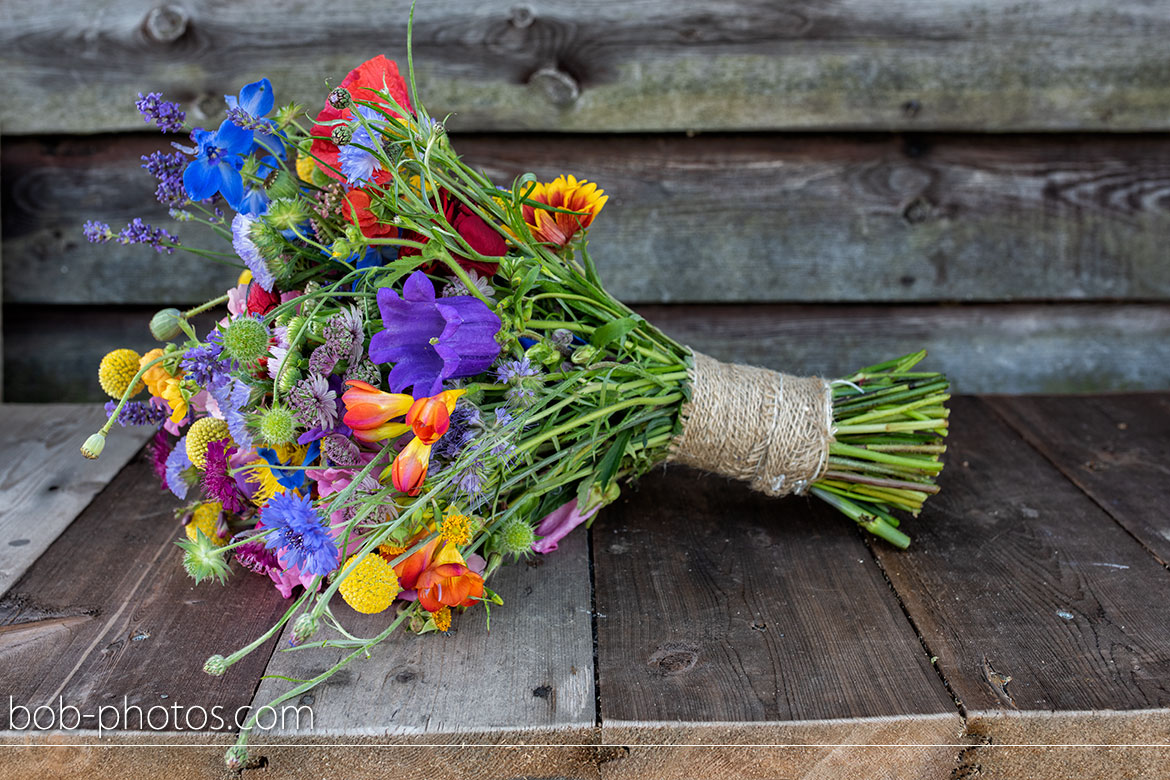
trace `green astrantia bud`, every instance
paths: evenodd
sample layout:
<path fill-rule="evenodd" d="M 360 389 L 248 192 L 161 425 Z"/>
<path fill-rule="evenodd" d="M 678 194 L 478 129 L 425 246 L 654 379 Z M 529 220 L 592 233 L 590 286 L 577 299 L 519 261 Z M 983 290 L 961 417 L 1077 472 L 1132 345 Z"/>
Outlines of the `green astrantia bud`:
<path fill-rule="evenodd" d="M 233 745 L 225 751 L 224 762 L 227 769 L 233 771 L 237 772 L 243 769 L 246 765 L 248 760 L 248 756 L 246 748 L 240 745 Z"/>
<path fill-rule="evenodd" d="M 535 532 L 529 523 L 521 518 L 515 517 L 506 522 L 495 534 L 496 547 L 501 553 L 518 557 L 527 556 L 532 553 L 532 546 L 536 540 Z"/>
<path fill-rule="evenodd" d="M 270 446 L 275 446 L 293 441 L 296 436 L 297 426 L 294 413 L 286 406 L 278 404 L 261 413 L 257 427 L 257 431 L 263 442 Z"/>
<path fill-rule="evenodd" d="M 331 134 L 331 139 L 336 146 L 343 146 L 349 144 L 352 138 L 353 132 L 349 126 L 344 124 L 340 124 L 333 127 Z"/>
<path fill-rule="evenodd" d="M 278 230 L 289 230 L 297 228 L 308 219 L 308 212 L 303 200 L 296 198 L 283 198 L 270 201 L 265 218 L 272 227 Z"/>
<path fill-rule="evenodd" d="M 268 353 L 269 335 L 267 328 L 260 320 L 252 317 L 240 317 L 230 321 L 222 334 L 223 352 L 227 358 L 249 367 Z"/>
<path fill-rule="evenodd" d="M 97 459 L 104 450 L 106 435 L 100 432 L 90 435 L 80 449 L 83 456 L 89 459 Z"/>
<path fill-rule="evenodd" d="M 166 342 L 177 337 L 181 332 L 181 323 L 184 319 L 180 311 L 174 308 L 166 308 L 156 313 L 152 318 L 150 324 L 150 330 L 153 337 L 160 342 Z"/>
<path fill-rule="evenodd" d="M 218 654 L 209 657 L 204 664 L 203 670 L 209 675 L 218 677 L 223 675 L 226 671 L 228 667 L 225 657 Z"/>

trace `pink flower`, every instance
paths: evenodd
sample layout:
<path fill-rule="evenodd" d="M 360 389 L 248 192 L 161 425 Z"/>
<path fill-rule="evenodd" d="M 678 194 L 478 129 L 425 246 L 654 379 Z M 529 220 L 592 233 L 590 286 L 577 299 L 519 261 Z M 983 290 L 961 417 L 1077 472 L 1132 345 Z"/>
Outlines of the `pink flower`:
<path fill-rule="evenodd" d="M 573 499 L 544 517 L 535 529 L 535 533 L 544 538 L 538 539 L 531 548 L 538 553 L 545 554 L 558 550 L 558 542 L 576 527 L 597 513 L 604 503 L 600 503 L 583 513 L 577 511 L 577 500 Z"/>

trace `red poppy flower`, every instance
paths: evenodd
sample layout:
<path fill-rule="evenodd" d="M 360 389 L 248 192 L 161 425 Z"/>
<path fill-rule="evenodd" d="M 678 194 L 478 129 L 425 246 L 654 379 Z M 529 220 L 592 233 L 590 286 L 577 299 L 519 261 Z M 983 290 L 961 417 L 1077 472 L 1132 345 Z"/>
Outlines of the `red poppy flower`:
<path fill-rule="evenodd" d="M 448 222 L 469 245 L 473 249 L 480 254 L 489 257 L 502 257 L 507 251 L 507 245 L 500 233 L 489 225 L 457 198 L 451 197 L 447 191 L 441 189 L 439 195 L 444 216 Z M 482 275 L 493 276 L 496 272 L 499 263 L 473 260 L 453 253 L 453 257 L 465 270 L 473 270 Z M 404 238 L 426 244 L 429 239 L 412 231 L 403 231 Z M 421 250 L 411 247 L 402 247 L 399 252 L 400 256 L 414 256 L 420 254 Z M 430 273 L 434 271 L 435 263 L 423 267 L 424 272 Z"/>
<path fill-rule="evenodd" d="M 263 316 L 281 302 L 280 294 L 275 289 L 271 292 L 266 291 L 257 283 L 250 283 L 246 305 L 247 312 Z"/>
<path fill-rule="evenodd" d="M 400 75 L 396 64 L 381 54 L 354 68 L 339 85 L 348 90 L 354 101 L 382 102 L 376 92 L 386 89 L 399 105 L 413 113 L 406 84 Z M 344 182 L 346 177 L 340 173 L 339 148 L 330 139 L 333 123 L 338 120 L 353 120 L 352 108 L 339 110 L 326 103 L 324 108 L 318 115 L 311 134 L 319 139 L 313 141 L 311 151 L 318 161 L 322 171 L 331 177 Z M 375 182 L 381 184 L 389 179 L 391 173 L 379 170 L 374 177 Z M 393 115 L 399 116 L 398 111 L 390 110 Z"/>
<path fill-rule="evenodd" d="M 397 227 L 382 222 L 376 214 L 370 209 L 371 199 L 370 195 L 366 190 L 360 189 L 348 190 L 345 196 L 344 216 L 350 223 L 354 223 L 355 215 L 359 229 L 366 238 L 377 238 L 397 235 Z"/>

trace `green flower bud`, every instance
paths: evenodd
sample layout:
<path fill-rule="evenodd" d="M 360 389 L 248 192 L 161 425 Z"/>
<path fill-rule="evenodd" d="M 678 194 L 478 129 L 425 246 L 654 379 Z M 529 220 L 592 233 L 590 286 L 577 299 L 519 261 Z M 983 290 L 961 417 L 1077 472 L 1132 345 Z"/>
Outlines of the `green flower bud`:
<path fill-rule="evenodd" d="M 349 126 L 344 124 L 340 124 L 333 127 L 331 134 L 331 139 L 336 146 L 343 146 L 349 144 L 352 138 L 353 132 Z"/>
<path fill-rule="evenodd" d="M 261 321 L 252 317 L 241 317 L 231 321 L 223 333 L 223 352 L 225 356 L 246 366 L 250 366 L 268 353 L 269 335 L 267 329 Z"/>
<path fill-rule="evenodd" d="M 301 615 L 297 618 L 293 625 L 292 635 L 291 640 L 294 645 L 299 645 L 311 638 L 318 628 L 318 618 L 310 612 Z"/>
<path fill-rule="evenodd" d="M 297 426 L 295 416 L 289 408 L 281 405 L 276 405 L 261 414 L 258 426 L 258 432 L 261 439 L 270 446 L 274 446 L 290 442 L 296 437 Z"/>
<path fill-rule="evenodd" d="M 206 661 L 203 670 L 208 674 L 214 676 L 222 676 L 228 668 L 225 657 L 218 654 L 216 654 L 209 657 Z"/>
<path fill-rule="evenodd" d="M 152 318 L 150 324 L 150 332 L 155 339 L 161 342 L 167 342 L 177 337 L 181 332 L 180 324 L 183 319 L 181 312 L 173 307 L 158 311 Z"/>
<path fill-rule="evenodd" d="M 529 523 L 521 518 L 515 517 L 507 521 L 496 533 L 495 540 L 497 549 L 502 553 L 516 557 L 531 555 L 532 547 L 536 540 L 535 532 Z"/>
<path fill-rule="evenodd" d="M 304 201 L 298 198 L 282 198 L 270 202 L 265 218 L 273 227 L 279 230 L 290 230 L 298 227 L 309 217 Z"/>
<path fill-rule="evenodd" d="M 100 432 L 90 435 L 80 449 L 83 456 L 89 459 L 97 459 L 103 451 L 105 444 L 105 434 Z"/>
<path fill-rule="evenodd" d="M 240 745 L 232 745 L 225 753 L 224 761 L 227 769 L 238 772 L 244 768 L 247 762 L 248 756 L 246 748 Z"/>
<path fill-rule="evenodd" d="M 348 108 L 352 105 L 352 97 L 348 90 L 342 87 L 337 87 L 330 92 L 327 100 L 332 107 L 339 110 L 344 110 Z"/>
<path fill-rule="evenodd" d="M 587 365 L 593 363 L 602 353 L 603 351 L 592 345 L 584 345 L 573 351 L 571 358 L 571 362 L 576 365 Z"/>

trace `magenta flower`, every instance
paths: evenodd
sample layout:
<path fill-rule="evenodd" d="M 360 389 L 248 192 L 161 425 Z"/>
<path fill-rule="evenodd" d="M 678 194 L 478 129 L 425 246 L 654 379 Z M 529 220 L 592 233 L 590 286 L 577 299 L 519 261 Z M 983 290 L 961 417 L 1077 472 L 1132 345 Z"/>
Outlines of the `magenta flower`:
<path fill-rule="evenodd" d="M 535 542 L 531 547 L 535 552 L 543 554 L 549 553 L 558 549 L 558 542 L 566 536 L 576 527 L 597 513 L 603 504 L 600 503 L 583 513 L 578 512 L 576 499 L 573 499 L 544 517 L 535 529 L 537 535 L 543 537 Z"/>
<path fill-rule="evenodd" d="M 440 392 L 444 380 L 473 376 L 486 370 L 498 356 L 500 348 L 494 338 L 501 325 L 499 318 L 480 300 L 472 296 L 458 296 L 436 299 L 434 286 L 424 273 L 416 271 L 406 280 L 402 297 L 388 287 L 378 290 L 377 301 L 385 329 L 371 337 L 369 356 L 374 363 L 394 363 L 388 379 L 391 390 L 399 394 L 412 385 L 414 396 L 432 396 Z"/>

